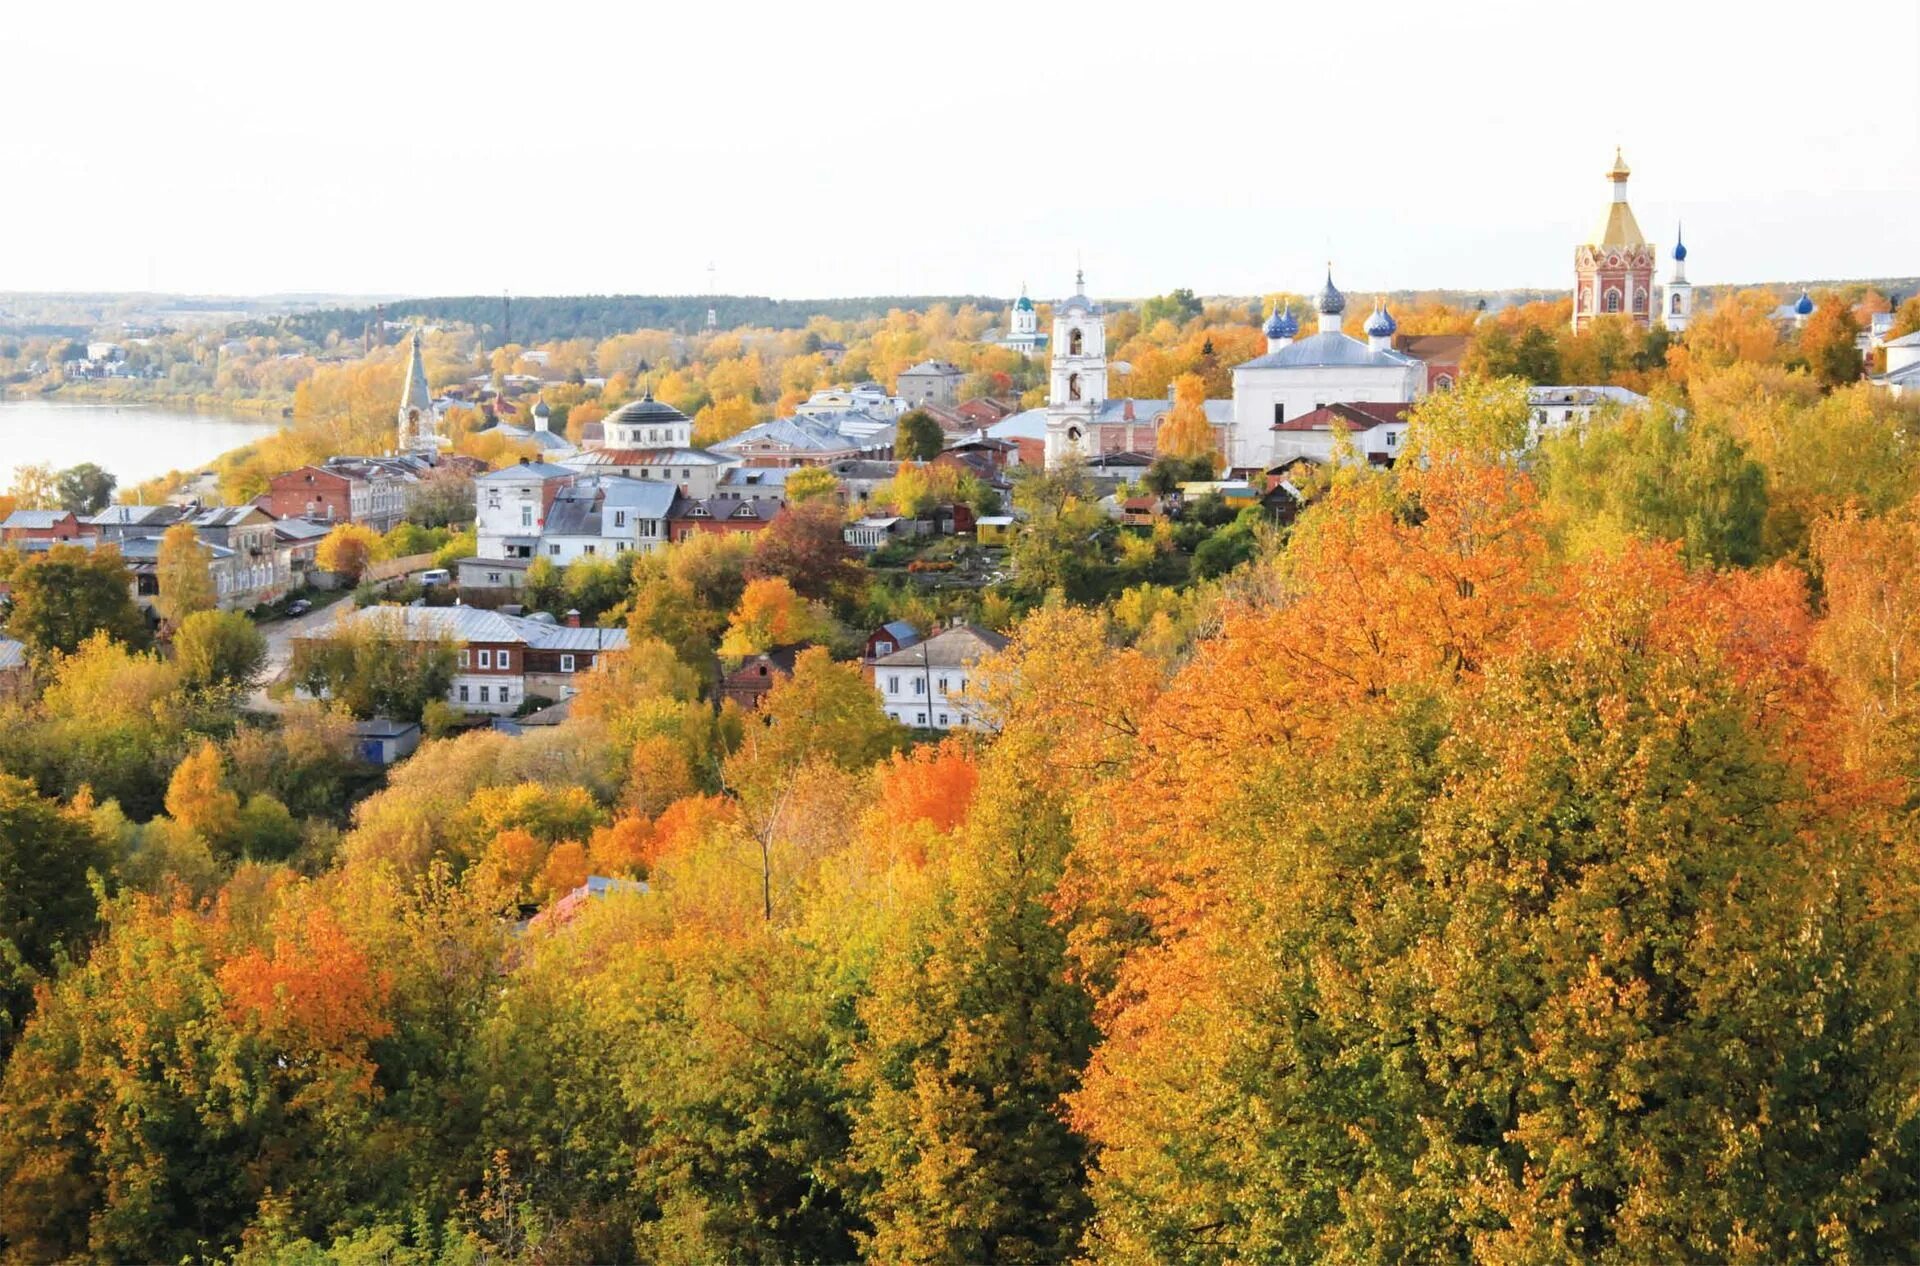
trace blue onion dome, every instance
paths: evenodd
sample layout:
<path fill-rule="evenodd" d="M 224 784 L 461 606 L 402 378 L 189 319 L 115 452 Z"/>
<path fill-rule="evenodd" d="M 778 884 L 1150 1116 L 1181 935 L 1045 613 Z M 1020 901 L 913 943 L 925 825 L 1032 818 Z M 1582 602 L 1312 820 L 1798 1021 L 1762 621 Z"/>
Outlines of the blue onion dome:
<path fill-rule="evenodd" d="M 1807 316 L 1814 312 L 1815 306 L 1807 292 L 1803 290 L 1802 294 L 1794 307 L 1795 313 L 1801 316 Z"/>
<path fill-rule="evenodd" d="M 1292 311 L 1290 301 L 1283 310 L 1279 318 L 1278 325 L 1281 337 L 1291 338 L 1298 334 L 1299 326 L 1299 321 Z"/>
<path fill-rule="evenodd" d="M 533 416 L 540 417 L 550 417 L 551 411 L 543 397 L 538 399 L 532 408 L 531 412 Z"/>
<path fill-rule="evenodd" d="M 1346 298 L 1334 285 L 1329 266 L 1326 282 L 1318 297 L 1318 310 L 1325 315 L 1338 315 L 1344 312 L 1346 305 Z"/>
<path fill-rule="evenodd" d="M 1377 306 L 1365 326 L 1365 333 L 1372 337 L 1391 337 L 1397 330 L 1397 323 L 1387 310 L 1382 300 Z"/>
<path fill-rule="evenodd" d="M 1677 262 L 1684 262 L 1687 257 L 1687 252 L 1682 235 L 1677 231 L 1676 238 L 1676 244 L 1672 253 L 1672 258 Z"/>
<path fill-rule="evenodd" d="M 1272 339 L 1283 337 L 1283 324 L 1281 306 L 1276 302 L 1272 306 L 1268 317 L 1262 330 L 1267 338 Z"/>

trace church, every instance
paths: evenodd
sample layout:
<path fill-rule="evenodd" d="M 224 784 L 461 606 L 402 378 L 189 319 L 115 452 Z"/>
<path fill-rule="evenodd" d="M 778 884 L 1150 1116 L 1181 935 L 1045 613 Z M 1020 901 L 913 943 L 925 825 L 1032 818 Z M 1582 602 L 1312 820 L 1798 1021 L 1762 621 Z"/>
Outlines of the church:
<path fill-rule="evenodd" d="M 1367 321 L 1365 342 L 1340 330 L 1347 299 L 1334 284 L 1331 268 L 1317 298 L 1318 330 L 1302 339 L 1292 309 L 1274 311 L 1265 323 L 1267 354 L 1233 368 L 1233 399 L 1205 402 L 1225 466 L 1230 469 L 1264 470 L 1301 448 L 1328 448 L 1314 437 L 1282 430 L 1335 404 L 1365 404 L 1383 416 L 1423 395 L 1428 381 L 1425 363 L 1390 346 L 1397 325 L 1381 302 Z M 1171 407 L 1171 400 L 1109 399 L 1104 310 L 1086 297 L 1083 276 L 1077 276 L 1077 293 L 1055 306 L 1050 386 L 1045 415 L 1045 462 L 1052 468 L 1074 456 L 1084 459 L 1120 452 L 1154 453 L 1160 419 Z"/>
<path fill-rule="evenodd" d="M 1576 333 L 1587 328 L 1600 316 L 1622 316 L 1645 330 L 1656 322 L 1677 333 L 1685 330 L 1693 313 L 1693 291 L 1685 276 L 1686 246 L 1678 232 L 1672 254 L 1672 278 L 1656 293 L 1654 278 L 1656 249 L 1642 233 L 1626 196 L 1630 170 L 1617 147 L 1615 161 L 1607 175 L 1612 191 L 1608 210 L 1592 240 L 1576 246 L 1572 325 Z"/>

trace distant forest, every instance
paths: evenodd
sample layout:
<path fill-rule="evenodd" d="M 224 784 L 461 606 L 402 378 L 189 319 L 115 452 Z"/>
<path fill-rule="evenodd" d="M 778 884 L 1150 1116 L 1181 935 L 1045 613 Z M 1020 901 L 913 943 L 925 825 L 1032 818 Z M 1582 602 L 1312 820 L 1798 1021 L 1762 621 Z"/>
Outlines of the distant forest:
<path fill-rule="evenodd" d="M 569 338 L 601 338 L 645 327 L 691 333 L 703 327 L 709 310 L 714 309 L 719 327 L 801 328 L 817 315 L 836 320 L 856 320 L 883 315 L 891 309 L 923 310 L 937 303 L 999 308 L 1012 300 L 993 296 L 884 296 L 832 299 L 780 300 L 757 296 L 716 295 L 675 296 L 615 295 L 534 297 L 469 296 L 398 300 L 383 306 L 387 320 L 414 318 L 471 325 L 483 331 L 489 346 L 510 341 L 524 345 Z M 296 313 L 272 320 L 240 322 L 233 327 L 234 334 L 290 332 L 318 342 L 334 331 L 354 337 L 383 310 L 369 306 Z"/>

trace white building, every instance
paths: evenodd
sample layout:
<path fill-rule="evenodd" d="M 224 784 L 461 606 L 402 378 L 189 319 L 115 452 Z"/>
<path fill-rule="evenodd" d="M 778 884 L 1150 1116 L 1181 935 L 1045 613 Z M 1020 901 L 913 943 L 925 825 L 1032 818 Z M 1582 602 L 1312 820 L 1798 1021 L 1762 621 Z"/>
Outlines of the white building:
<path fill-rule="evenodd" d="M 1108 376 L 1103 309 L 1085 296 L 1084 272 L 1076 270 L 1076 294 L 1055 306 L 1052 340 L 1053 350 L 1046 420 L 1046 465 L 1051 468 L 1074 457 L 1084 458 L 1092 452 L 1092 432 L 1097 403 L 1108 398 Z"/>
<path fill-rule="evenodd" d="M 1315 334 L 1299 339 L 1291 311 L 1273 314 L 1266 325 L 1268 352 L 1233 369 L 1233 417 L 1228 466 L 1263 470 L 1276 462 L 1275 433 L 1293 419 L 1336 403 L 1403 404 L 1417 400 L 1425 392 L 1425 363 L 1390 346 L 1397 325 L 1383 304 L 1378 304 L 1368 322 L 1364 342 L 1340 331 L 1347 300 L 1334 284 L 1330 272 L 1318 298 L 1319 328 Z"/>
<path fill-rule="evenodd" d="M 1005 648 L 1006 638 L 974 625 L 961 625 L 941 631 L 925 641 L 873 660 L 874 682 L 888 716 L 904 725 L 926 729 L 983 728 L 976 705 L 962 697 L 978 661 Z"/>
<path fill-rule="evenodd" d="M 1047 350 L 1049 336 L 1040 330 L 1037 312 L 1023 285 L 1021 294 L 1010 310 L 1007 331 L 1002 335 L 988 337 L 987 341 L 1028 356 L 1039 356 Z"/>
<path fill-rule="evenodd" d="M 673 485 L 618 476 L 583 478 L 559 489 L 548 510 L 535 553 L 561 566 L 585 557 L 618 556 L 632 552 L 651 553 L 669 541 L 668 514 L 678 493 Z"/>
<path fill-rule="evenodd" d="M 550 464 L 526 461 L 475 477 L 477 555 L 480 559 L 529 560 L 535 557 L 549 509 L 562 488 L 572 484 L 579 474 L 575 470 Z"/>
<path fill-rule="evenodd" d="M 1885 342 L 1886 372 L 1870 380 L 1876 385 L 1885 388 L 1898 397 L 1910 392 L 1920 394 L 1920 330 Z"/>
<path fill-rule="evenodd" d="M 1529 441 L 1536 442 L 1543 435 L 1586 423 L 1596 408 L 1615 406 L 1624 409 L 1640 408 L 1650 404 L 1648 398 L 1625 388 L 1609 385 L 1550 385 L 1528 387 L 1530 412 Z"/>
<path fill-rule="evenodd" d="M 1675 333 L 1683 332 L 1689 325 L 1693 312 L 1693 292 L 1685 274 L 1687 252 L 1682 233 L 1676 231 L 1676 243 L 1671 255 L 1673 266 L 1671 279 L 1662 287 L 1661 320 L 1666 328 Z"/>
<path fill-rule="evenodd" d="M 692 420 L 677 408 L 653 398 L 649 389 L 642 398 L 622 406 L 602 422 L 604 440 L 562 460 L 574 472 L 597 475 L 617 475 L 672 484 L 687 496 L 703 499 L 714 495 L 725 471 L 737 463 L 732 456 L 692 446 Z"/>
<path fill-rule="evenodd" d="M 849 386 L 841 385 L 816 391 L 805 401 L 795 407 L 795 415 L 802 417 L 845 413 L 856 411 L 872 414 L 886 421 L 894 421 L 907 410 L 907 402 L 899 396 L 889 394 L 881 384 L 869 381 Z"/>

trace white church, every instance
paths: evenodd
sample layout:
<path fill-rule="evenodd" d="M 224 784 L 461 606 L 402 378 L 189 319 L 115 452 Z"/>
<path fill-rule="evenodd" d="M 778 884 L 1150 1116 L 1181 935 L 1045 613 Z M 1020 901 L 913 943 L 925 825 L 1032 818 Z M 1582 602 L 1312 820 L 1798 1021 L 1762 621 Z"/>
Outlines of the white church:
<path fill-rule="evenodd" d="M 1425 362 L 1392 348 L 1396 324 L 1381 302 L 1366 323 L 1364 342 L 1339 328 L 1348 300 L 1336 287 L 1330 271 L 1317 299 L 1318 331 L 1302 338 L 1292 309 L 1272 311 L 1264 326 L 1268 352 L 1233 369 L 1233 399 L 1205 402 L 1228 469 L 1265 470 L 1296 457 L 1328 460 L 1338 431 L 1344 431 L 1367 460 L 1391 461 L 1405 429 L 1406 407 L 1425 393 L 1427 377 Z M 1054 306 L 1051 381 L 1045 415 L 1045 447 L 1047 466 L 1119 452 L 1154 453 L 1159 418 L 1170 408 L 1169 400 L 1109 399 L 1104 311 L 1084 294 L 1084 277 L 1077 276 L 1076 294 Z"/>

